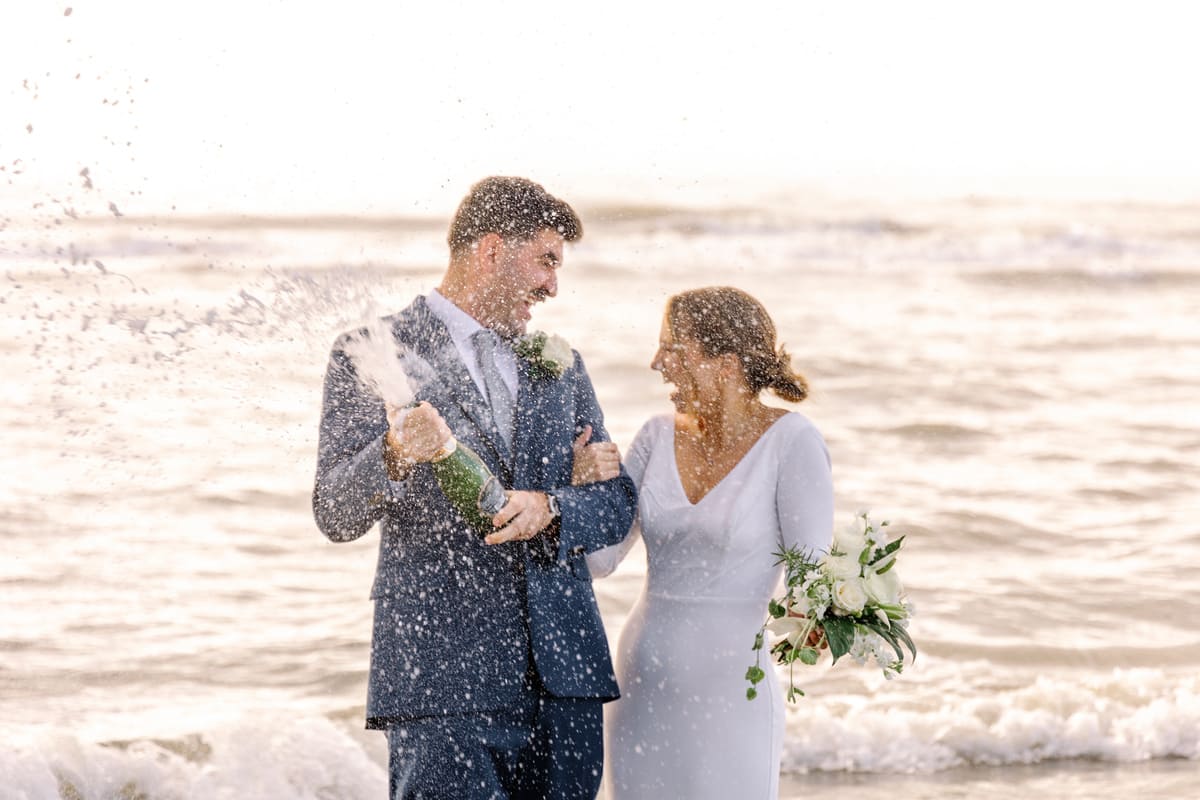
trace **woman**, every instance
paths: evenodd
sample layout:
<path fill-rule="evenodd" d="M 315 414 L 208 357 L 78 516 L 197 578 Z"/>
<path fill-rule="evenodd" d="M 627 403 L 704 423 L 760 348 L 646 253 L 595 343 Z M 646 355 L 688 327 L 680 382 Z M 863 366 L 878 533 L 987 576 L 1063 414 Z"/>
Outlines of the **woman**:
<path fill-rule="evenodd" d="M 807 396 L 806 380 L 792 371 L 787 352 L 775 345 L 775 327 L 762 305 L 741 290 L 711 286 L 679 294 L 668 300 L 658 350 L 650 367 L 676 388 L 671 397 L 676 413 L 653 418 L 644 425 L 631 446 L 626 465 L 639 488 L 638 520 L 626 542 L 588 556 L 593 576 L 610 574 L 640 534 L 647 550 L 647 581 L 619 639 L 617 671 L 622 697 L 606 709 L 606 754 L 608 791 L 613 800 L 633 798 L 776 798 L 784 723 L 783 695 L 776 681 L 765 680 L 755 701 L 745 699 L 745 671 L 753 661 L 752 645 L 782 571 L 775 556 L 783 547 L 796 546 L 814 553 L 828 550 L 834 518 L 830 458 L 820 433 L 805 416 L 763 404 L 759 395 L 767 389 L 791 403 Z"/>

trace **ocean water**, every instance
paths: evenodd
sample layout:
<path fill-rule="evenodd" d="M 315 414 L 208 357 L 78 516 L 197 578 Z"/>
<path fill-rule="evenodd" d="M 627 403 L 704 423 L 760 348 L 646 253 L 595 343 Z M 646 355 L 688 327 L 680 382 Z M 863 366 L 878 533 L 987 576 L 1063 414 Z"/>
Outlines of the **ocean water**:
<path fill-rule="evenodd" d="M 1200 279 L 1200 207 L 1149 203 L 1048 203 L 970 198 L 906 203 L 785 196 L 734 207 L 578 204 L 588 235 L 568 252 L 559 297 L 535 310 L 534 326 L 565 335 L 585 356 L 615 440 L 626 446 L 644 419 L 669 408 L 667 389 L 648 367 L 667 296 L 701 284 L 735 284 L 763 299 L 814 393 L 800 408 L 824 431 L 833 459 L 839 523 L 863 507 L 909 536 L 897 567 L 918 613 L 910 627 L 921 653 L 898 681 L 850 663 L 805 668 L 799 677 L 809 695 L 789 710 L 782 796 L 939 797 L 1190 797 L 1200 794 Z M 354 800 L 385 796 L 383 737 L 362 730 L 371 607 L 367 597 L 377 538 L 335 546 L 318 533 L 308 511 L 327 346 L 339 331 L 395 309 L 436 284 L 444 262 L 444 218 L 137 218 L 40 210 L 0 228 L 0 358 L 5 390 L 0 412 L 0 798 L 298 798 Z M 595 587 L 614 643 L 645 570 L 640 552 Z"/>

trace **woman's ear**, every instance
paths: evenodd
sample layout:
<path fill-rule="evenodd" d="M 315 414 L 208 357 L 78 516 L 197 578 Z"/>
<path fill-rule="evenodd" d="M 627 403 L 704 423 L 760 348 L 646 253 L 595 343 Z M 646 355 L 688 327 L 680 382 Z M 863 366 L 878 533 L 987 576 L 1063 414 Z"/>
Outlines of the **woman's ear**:
<path fill-rule="evenodd" d="M 741 357 L 734 353 L 722 353 L 718 358 L 718 362 L 721 375 L 726 378 L 744 381 L 745 377 L 745 373 L 743 367 Z"/>

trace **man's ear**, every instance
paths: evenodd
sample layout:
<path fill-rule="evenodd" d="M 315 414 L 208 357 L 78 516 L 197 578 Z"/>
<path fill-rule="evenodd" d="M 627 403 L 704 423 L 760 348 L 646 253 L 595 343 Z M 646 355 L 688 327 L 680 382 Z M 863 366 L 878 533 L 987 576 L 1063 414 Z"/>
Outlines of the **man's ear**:
<path fill-rule="evenodd" d="M 476 242 L 476 257 L 481 268 L 490 273 L 494 271 L 500 262 L 504 248 L 504 239 L 498 234 L 493 232 L 486 234 Z"/>

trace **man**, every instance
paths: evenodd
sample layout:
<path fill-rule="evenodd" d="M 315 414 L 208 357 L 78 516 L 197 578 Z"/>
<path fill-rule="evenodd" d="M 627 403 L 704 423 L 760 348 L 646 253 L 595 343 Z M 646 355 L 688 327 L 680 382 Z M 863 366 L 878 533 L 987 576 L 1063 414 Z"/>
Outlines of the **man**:
<path fill-rule="evenodd" d="M 417 407 L 399 415 L 361 385 L 344 336 L 334 348 L 326 378 L 313 506 L 318 527 L 333 541 L 354 540 L 382 521 L 378 566 L 372 594 L 375 610 L 366 725 L 388 733 L 390 798 L 592 798 L 598 791 L 602 762 L 601 704 L 619 696 L 584 554 L 621 540 L 631 525 L 637 490 L 619 463 L 581 358 L 573 351 L 559 376 L 513 350 L 513 340 L 524 333 L 533 304 L 554 296 L 565 243 L 583 235 L 580 221 L 570 206 L 524 178 L 492 177 L 477 183 L 462 202 L 449 229 L 450 261 L 439 287 L 386 321 L 396 341 L 434 373 L 416 390 Z M 496 530 L 482 539 L 453 508 L 437 484 L 429 463 L 452 437 L 473 449 L 511 491 L 507 504 L 492 520 Z M 577 460 L 589 466 L 592 484 L 571 485 Z M 589 436 L 602 443 L 589 451 L 584 446 Z"/>

